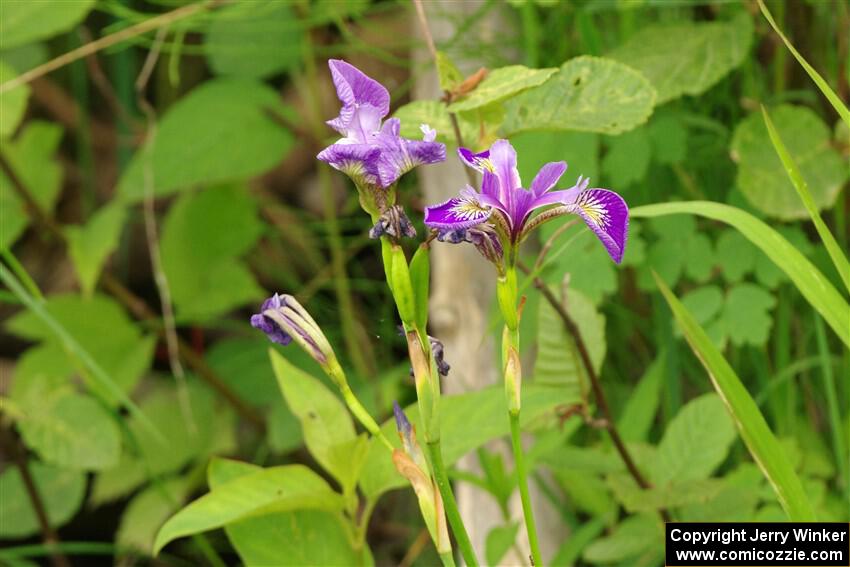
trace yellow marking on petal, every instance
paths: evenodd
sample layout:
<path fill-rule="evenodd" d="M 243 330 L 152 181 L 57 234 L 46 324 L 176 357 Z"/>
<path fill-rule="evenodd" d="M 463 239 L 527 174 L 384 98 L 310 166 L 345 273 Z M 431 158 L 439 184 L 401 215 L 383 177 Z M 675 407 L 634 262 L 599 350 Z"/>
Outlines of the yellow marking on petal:
<path fill-rule="evenodd" d="M 595 224 L 602 227 L 607 227 L 610 223 L 611 220 L 606 207 L 598 200 L 588 196 L 586 198 L 587 193 L 583 193 L 579 200 L 579 205 L 584 212 L 590 219 Z"/>
<path fill-rule="evenodd" d="M 462 220 L 469 220 L 480 216 L 489 212 L 489 207 L 483 205 L 476 200 L 468 199 L 464 199 L 450 209 L 452 213 Z"/>
<path fill-rule="evenodd" d="M 495 167 L 492 162 L 489 158 L 476 157 L 474 160 L 475 164 L 492 173 L 495 173 Z"/>

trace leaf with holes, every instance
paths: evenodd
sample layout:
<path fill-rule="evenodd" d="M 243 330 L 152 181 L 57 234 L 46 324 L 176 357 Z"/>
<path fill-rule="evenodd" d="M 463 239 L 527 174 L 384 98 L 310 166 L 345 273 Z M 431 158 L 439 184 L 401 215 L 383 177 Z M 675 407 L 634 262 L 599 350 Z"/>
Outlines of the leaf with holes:
<path fill-rule="evenodd" d="M 582 56 L 566 61 L 556 73 L 542 85 L 524 92 L 505 103 L 506 117 L 501 132 L 507 136 L 530 130 L 575 130 L 614 134 L 627 131 L 645 122 L 652 112 L 656 96 L 655 90 L 644 76 L 630 67 L 611 59 Z"/>

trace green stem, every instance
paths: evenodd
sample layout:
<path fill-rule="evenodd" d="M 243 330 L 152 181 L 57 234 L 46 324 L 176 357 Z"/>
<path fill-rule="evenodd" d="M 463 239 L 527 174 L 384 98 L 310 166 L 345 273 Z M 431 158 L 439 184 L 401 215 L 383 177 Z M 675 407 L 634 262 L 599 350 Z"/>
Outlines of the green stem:
<path fill-rule="evenodd" d="M 479 564 L 457 506 L 442 458 L 440 440 L 427 442 L 429 455 L 431 462 L 432 471 L 442 498 L 444 507 L 448 521 L 466 564 L 471 567 L 477 567 Z"/>
<path fill-rule="evenodd" d="M 821 361 L 821 370 L 823 375 L 832 439 L 833 448 L 839 472 L 839 477 L 845 491 L 845 497 L 850 501 L 850 482 L 848 482 L 848 461 L 839 406 L 835 382 L 823 320 L 815 313 L 814 313 L 816 341 Z"/>
<path fill-rule="evenodd" d="M 455 567 L 455 563 L 454 558 L 452 552 L 440 553 L 440 557 L 444 566 L 447 567 Z"/>
<path fill-rule="evenodd" d="M 533 514 L 528 486 L 527 473 L 521 441 L 520 432 L 519 411 L 510 414 L 510 425 L 512 442 L 515 464 L 525 523 L 534 566 L 541 567 L 543 566 L 537 535 L 536 526 Z"/>
<path fill-rule="evenodd" d="M 395 449 L 384 434 L 380 427 L 354 394 L 347 383 L 340 384 L 340 389 L 344 399 L 349 409 L 363 426 L 375 437 L 379 438 L 391 452 Z"/>

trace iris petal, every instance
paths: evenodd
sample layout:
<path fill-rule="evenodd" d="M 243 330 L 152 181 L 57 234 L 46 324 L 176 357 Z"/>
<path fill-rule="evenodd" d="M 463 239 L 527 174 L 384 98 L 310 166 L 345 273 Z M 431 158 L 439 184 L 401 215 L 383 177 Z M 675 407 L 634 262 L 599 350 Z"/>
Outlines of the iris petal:
<path fill-rule="evenodd" d="M 492 213 L 492 208 L 481 203 L 474 195 L 465 192 L 459 197 L 453 198 L 437 205 L 425 208 L 425 216 L 424 221 L 426 226 L 443 230 L 460 230 L 469 228 L 482 223 L 488 219 Z"/>
<path fill-rule="evenodd" d="M 539 171 L 532 182 L 530 188 L 535 197 L 539 197 L 546 193 L 556 184 L 567 169 L 567 163 L 563 161 L 551 162 L 544 165 Z"/>
<path fill-rule="evenodd" d="M 356 183 L 375 184 L 379 179 L 379 159 L 381 155 L 380 148 L 366 144 L 351 144 L 337 143 L 326 148 L 317 155 L 318 159 L 345 173 Z"/>
<path fill-rule="evenodd" d="M 602 242 L 612 259 L 618 264 L 622 261 L 627 239 L 629 218 L 628 206 L 621 196 L 612 191 L 601 189 L 590 189 L 582 192 L 570 207 L 575 214 L 579 215 Z"/>

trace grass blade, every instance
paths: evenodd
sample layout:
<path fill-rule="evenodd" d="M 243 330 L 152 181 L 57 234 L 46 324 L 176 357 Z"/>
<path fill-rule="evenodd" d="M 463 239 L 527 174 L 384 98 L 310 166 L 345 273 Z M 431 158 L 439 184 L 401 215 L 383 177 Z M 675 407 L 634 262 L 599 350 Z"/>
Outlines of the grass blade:
<path fill-rule="evenodd" d="M 807 184 L 800 171 L 795 161 L 788 151 L 768 114 L 767 110 L 762 105 L 762 111 L 769 136 L 778 155 L 790 179 L 808 212 L 822 241 L 826 248 L 846 288 L 850 291 L 850 265 L 834 237 L 822 219 Z"/>
<path fill-rule="evenodd" d="M 76 356 L 102 386 L 119 400 L 124 407 L 163 444 L 167 445 L 165 437 L 142 411 L 127 395 L 106 373 L 103 369 L 94 359 L 58 321 L 52 317 L 43 304 L 33 298 L 13 274 L 4 266 L 0 264 L 0 280 L 20 299 L 24 306 L 30 310 L 46 324 L 62 342 L 67 349 Z"/>
<path fill-rule="evenodd" d="M 762 13 L 776 33 L 778 34 L 790 51 L 838 113 L 845 123 L 850 127 L 850 111 L 823 78 L 802 56 L 794 47 L 779 28 L 774 20 L 772 15 L 762 0 L 757 0 Z"/>
<path fill-rule="evenodd" d="M 815 514 L 797 475 L 776 438 L 769 428 L 757 405 L 732 368 L 702 328 L 661 279 L 654 273 L 656 283 L 667 301 L 689 345 L 708 373 L 714 387 L 723 400 L 752 456 L 775 491 L 781 504 L 791 521 L 815 521 Z"/>
<path fill-rule="evenodd" d="M 843 343 L 850 348 L 850 306 L 834 287 L 813 264 L 777 232 L 765 223 L 743 210 L 724 204 L 706 201 L 687 201 L 656 204 L 637 207 L 630 211 L 631 217 L 653 217 L 671 214 L 692 214 L 723 222 L 735 228 L 768 256 L 789 277 L 800 292 L 812 306 L 824 319 Z"/>

